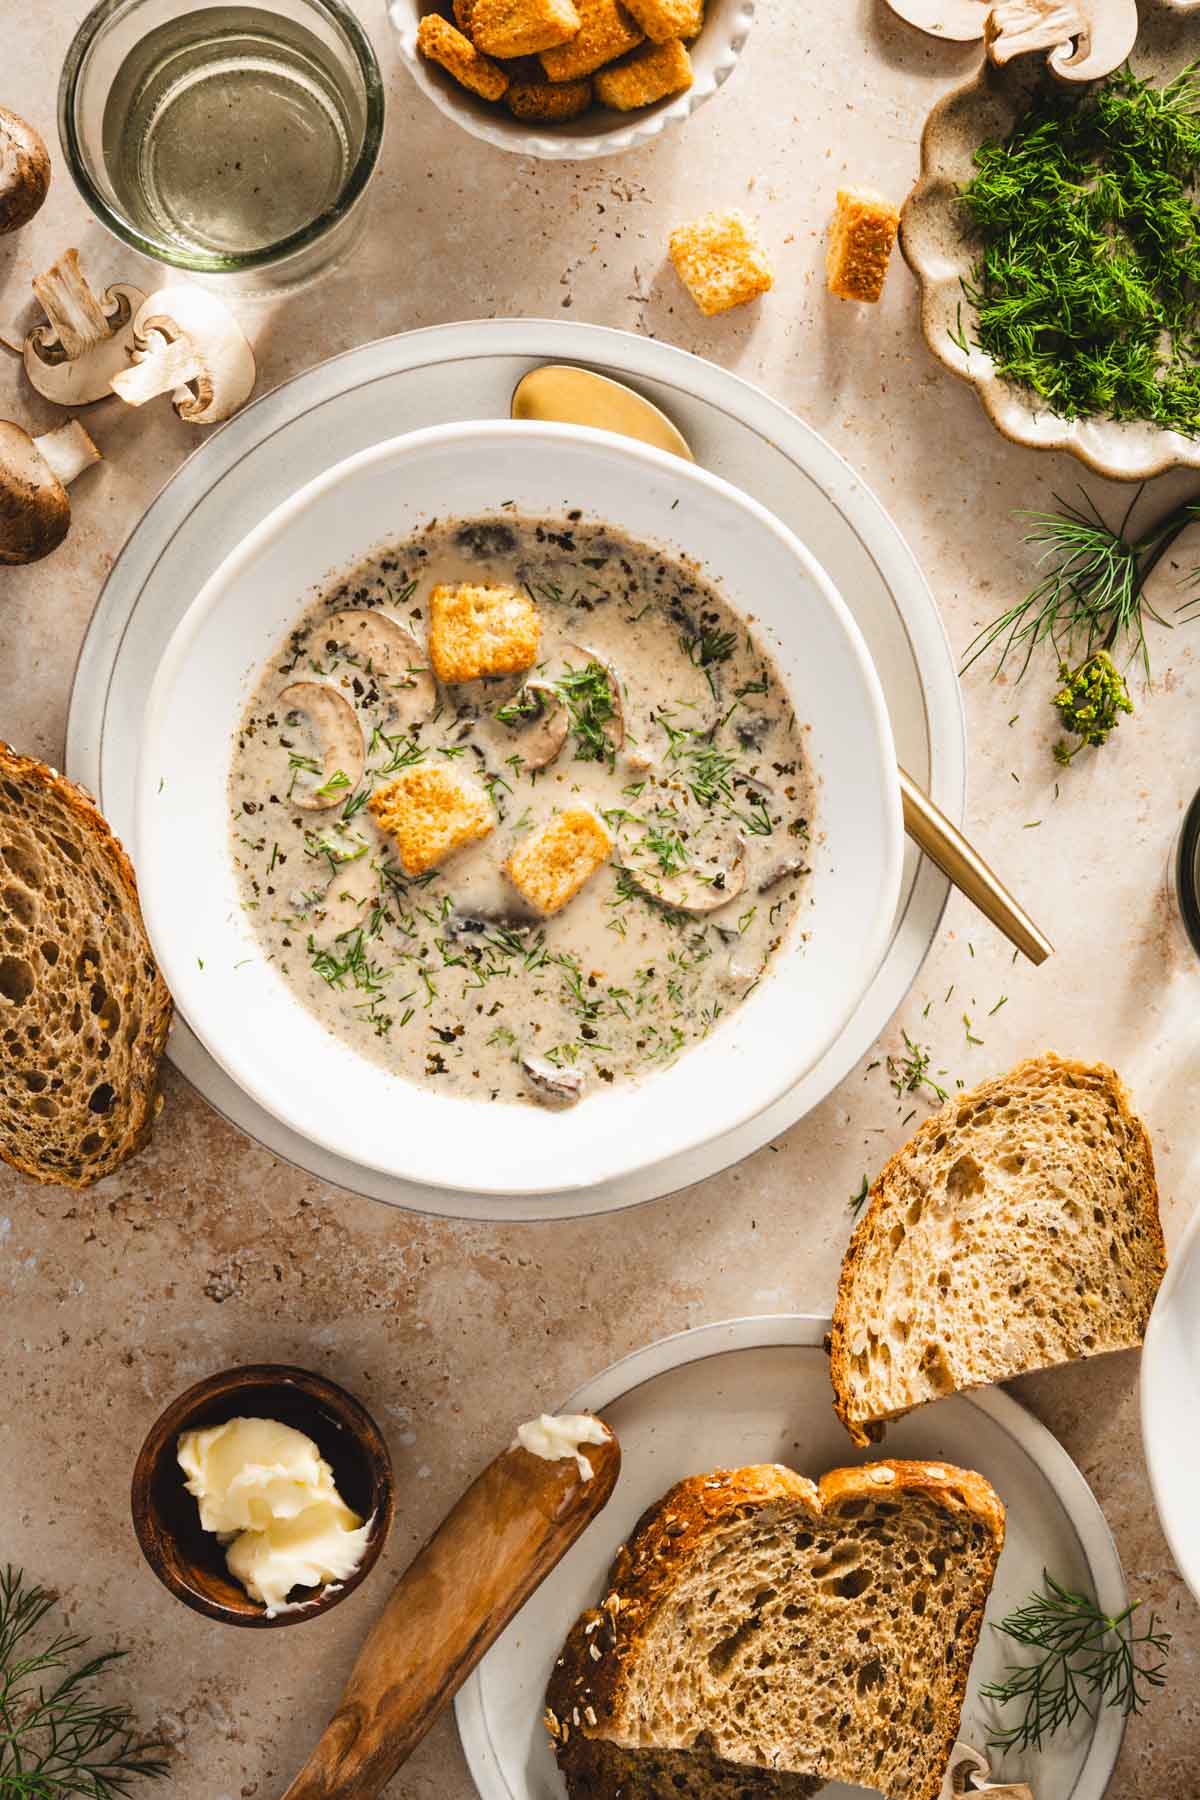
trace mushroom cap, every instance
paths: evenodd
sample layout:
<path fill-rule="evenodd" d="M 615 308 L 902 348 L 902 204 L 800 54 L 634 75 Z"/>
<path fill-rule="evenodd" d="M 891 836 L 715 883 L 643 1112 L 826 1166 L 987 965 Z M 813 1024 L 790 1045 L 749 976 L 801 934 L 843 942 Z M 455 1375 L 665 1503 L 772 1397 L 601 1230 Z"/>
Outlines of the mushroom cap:
<path fill-rule="evenodd" d="M 36 446 L 28 432 L 14 422 L 0 421 L 0 564 L 12 565 L 32 563 L 51 553 L 64 540 L 70 525 L 71 509 L 68 493 Z"/>
<path fill-rule="evenodd" d="M 32 220 L 45 200 L 51 177 L 50 158 L 44 141 L 38 132 L 18 115 L 0 106 L 0 236 L 15 231 Z"/>

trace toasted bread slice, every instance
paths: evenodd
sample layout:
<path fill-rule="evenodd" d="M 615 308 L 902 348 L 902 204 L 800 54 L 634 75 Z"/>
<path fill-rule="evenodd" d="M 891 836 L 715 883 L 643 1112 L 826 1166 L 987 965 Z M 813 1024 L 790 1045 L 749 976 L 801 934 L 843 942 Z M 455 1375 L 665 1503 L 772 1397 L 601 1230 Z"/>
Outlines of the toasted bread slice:
<path fill-rule="evenodd" d="M 857 1444 L 879 1437 L 883 1423 L 943 1394 L 1009 1379 L 1017 1374 L 1141 1343 L 1166 1263 L 1151 1144 L 1115 1071 L 1044 1054 L 956 1098 L 926 1121 L 878 1177 L 843 1262 L 832 1327 L 831 1364 L 836 1410 Z"/>
<path fill-rule="evenodd" d="M 819 1777 L 782 1773 L 724 1761 L 700 1744 L 689 1750 L 627 1749 L 571 1730 L 559 1761 L 570 1800 L 809 1800 L 825 1786 Z M 551 1736 L 558 1737 L 557 1720 Z"/>
<path fill-rule="evenodd" d="M 158 1108 L 157 1073 L 172 1014 L 171 998 L 158 970 L 142 922 L 134 873 L 127 856 L 88 794 L 44 764 L 0 745 L 0 1157 L 40 1181 L 82 1189 L 109 1173 L 145 1142 Z"/>
<path fill-rule="evenodd" d="M 645 1513 L 614 1562 L 604 1600 L 573 1626 L 548 1685 L 546 1722 L 561 1766 L 568 1772 L 588 1759 L 573 1743 L 577 1734 L 630 1752 L 706 1750 L 725 1764 L 863 1786 L 908 1800 L 936 1800 L 956 1737 L 967 1679 L 1004 1534 L 1004 1506 L 983 1476 L 942 1464 L 892 1461 L 833 1471 L 815 1483 L 774 1464 L 682 1480 Z"/>

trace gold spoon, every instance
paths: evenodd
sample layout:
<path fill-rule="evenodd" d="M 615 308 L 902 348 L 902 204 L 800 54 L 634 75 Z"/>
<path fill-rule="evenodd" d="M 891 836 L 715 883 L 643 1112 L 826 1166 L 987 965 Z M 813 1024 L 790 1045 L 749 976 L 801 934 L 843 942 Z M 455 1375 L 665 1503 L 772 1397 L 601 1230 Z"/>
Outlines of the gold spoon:
<path fill-rule="evenodd" d="M 626 435 L 694 462 L 691 450 L 673 423 L 654 405 L 624 385 L 580 367 L 545 365 L 527 372 L 512 395 L 511 412 L 514 418 L 588 426 Z M 1040 965 L 1052 952 L 1053 946 L 974 848 L 901 766 L 899 772 L 905 831 L 958 889 L 976 905 L 1033 964 Z"/>

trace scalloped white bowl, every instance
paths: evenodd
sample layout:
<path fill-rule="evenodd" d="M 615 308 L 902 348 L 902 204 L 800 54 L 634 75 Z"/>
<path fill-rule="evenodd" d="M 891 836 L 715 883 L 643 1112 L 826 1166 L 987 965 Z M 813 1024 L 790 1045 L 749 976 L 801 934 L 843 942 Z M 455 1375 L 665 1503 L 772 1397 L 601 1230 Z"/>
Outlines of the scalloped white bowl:
<path fill-rule="evenodd" d="M 436 1187 L 495 1194 L 576 1192 L 671 1158 L 736 1128 L 769 1105 L 813 1067 L 854 1014 L 885 952 L 899 892 L 903 838 L 894 745 L 879 679 L 857 626 L 829 579 L 796 537 L 762 506 L 712 474 L 627 439 L 571 427 L 492 421 L 433 427 L 378 445 L 341 462 L 274 510 L 204 584 L 167 646 L 147 701 L 136 783 L 136 858 L 145 922 L 182 1017 L 235 1081 L 292 1129 L 353 1162 Z M 493 513 L 503 499 L 529 515 L 563 517 L 575 507 L 640 539 L 694 558 L 742 614 L 753 613 L 809 737 L 819 788 L 805 942 L 794 932 L 753 994 L 703 1042 L 639 1084 L 608 1087 L 564 1113 L 445 1096 L 398 1078 L 325 1030 L 267 961 L 241 905 L 230 844 L 228 782 L 234 733 L 260 672 L 317 586 L 379 545 L 412 534 L 434 516 Z"/>
<path fill-rule="evenodd" d="M 672 124 L 686 119 L 726 81 L 736 65 L 753 21 L 757 0 L 708 0 L 704 28 L 689 49 L 695 78 L 690 90 L 635 113 L 624 114 L 597 107 L 577 119 L 551 129 L 537 130 L 511 116 L 503 106 L 484 102 L 416 52 L 416 34 L 421 15 L 435 9 L 425 0 L 389 0 L 388 10 L 404 58 L 417 85 L 438 108 L 470 134 L 502 150 L 548 160 L 579 160 L 617 154 L 651 141 Z"/>

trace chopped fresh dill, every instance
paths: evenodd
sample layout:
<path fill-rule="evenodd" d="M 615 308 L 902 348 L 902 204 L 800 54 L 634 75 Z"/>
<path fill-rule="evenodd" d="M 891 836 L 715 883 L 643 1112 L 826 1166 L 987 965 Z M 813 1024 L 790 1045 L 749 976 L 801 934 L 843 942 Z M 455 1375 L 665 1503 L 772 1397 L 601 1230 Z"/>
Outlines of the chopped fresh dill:
<path fill-rule="evenodd" d="M 1162 89 L 1124 67 L 1081 94 L 1063 94 L 1047 75 L 1007 140 L 983 144 L 975 155 L 975 174 L 963 191 L 964 210 L 979 237 L 979 256 L 963 287 L 978 343 L 1003 379 L 1038 393 L 1055 415 L 1070 419 L 1095 416 L 1148 421 L 1190 436 L 1200 432 L 1200 369 L 1194 356 L 1200 321 L 1200 214 L 1194 190 L 1200 158 L 1200 90 L 1191 64 Z"/>
<path fill-rule="evenodd" d="M 926 1088 L 941 1102 L 945 1102 L 949 1094 L 930 1076 L 931 1052 L 918 1044 L 903 1030 L 905 1050 L 903 1056 L 887 1058 L 887 1068 L 894 1093 L 899 1098 Z"/>

